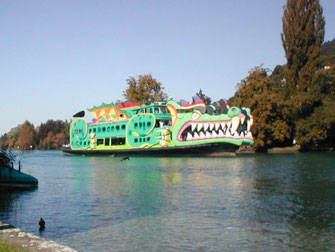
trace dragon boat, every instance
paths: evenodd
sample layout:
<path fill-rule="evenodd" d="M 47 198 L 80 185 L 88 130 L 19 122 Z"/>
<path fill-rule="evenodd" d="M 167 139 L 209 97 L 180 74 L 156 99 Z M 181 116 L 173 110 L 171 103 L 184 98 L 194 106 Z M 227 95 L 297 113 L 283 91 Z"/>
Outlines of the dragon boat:
<path fill-rule="evenodd" d="M 121 104 L 112 103 L 108 104 L 103 103 L 88 110 L 96 118 L 90 122 L 86 122 L 84 110 L 76 114 L 70 124 L 70 143 L 62 149 L 64 153 L 86 155 L 146 155 L 166 155 L 170 154 L 175 155 L 208 155 L 216 153 L 234 152 L 240 145 L 252 145 L 254 141 L 250 129 L 253 123 L 253 117 L 248 108 L 231 107 L 226 103 L 214 103 L 214 105 L 207 105 L 197 97 L 193 97 L 193 102 L 189 103 L 183 100 L 178 102 L 171 99 L 165 103 L 155 103 L 148 105 L 133 104 L 129 103 Z"/>

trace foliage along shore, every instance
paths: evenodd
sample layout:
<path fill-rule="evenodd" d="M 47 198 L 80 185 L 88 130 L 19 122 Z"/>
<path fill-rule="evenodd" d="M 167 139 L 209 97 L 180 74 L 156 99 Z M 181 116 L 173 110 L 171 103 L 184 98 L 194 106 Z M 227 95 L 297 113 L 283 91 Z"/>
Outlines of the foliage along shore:
<path fill-rule="evenodd" d="M 28 121 L 26 121 L 11 130 L 0 137 L 0 148 L 4 150 L 10 149 L 29 150 L 37 149 L 46 150 L 59 149 L 65 144 L 69 142 L 69 124 L 67 121 L 57 120 L 48 120 L 47 122 L 43 123 L 36 127 Z"/>

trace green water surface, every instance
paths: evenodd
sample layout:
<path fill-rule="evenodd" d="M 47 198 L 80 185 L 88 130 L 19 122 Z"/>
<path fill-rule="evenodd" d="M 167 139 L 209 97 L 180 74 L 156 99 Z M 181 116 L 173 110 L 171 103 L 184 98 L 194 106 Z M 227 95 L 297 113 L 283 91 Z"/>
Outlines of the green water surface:
<path fill-rule="evenodd" d="M 22 228 L 26 231 L 52 239 L 81 251 L 334 251 L 335 245 L 335 154 L 329 153 L 276 154 L 229 157 L 165 157 L 131 157 L 129 161 L 121 162 L 119 157 L 101 157 L 67 156 L 58 151 L 36 151 L 24 153 L 23 170 L 39 179 L 39 189 L 26 192 L 0 192 L 0 220 Z M 38 221 L 41 216 L 46 220 L 46 231 L 38 231 Z"/>

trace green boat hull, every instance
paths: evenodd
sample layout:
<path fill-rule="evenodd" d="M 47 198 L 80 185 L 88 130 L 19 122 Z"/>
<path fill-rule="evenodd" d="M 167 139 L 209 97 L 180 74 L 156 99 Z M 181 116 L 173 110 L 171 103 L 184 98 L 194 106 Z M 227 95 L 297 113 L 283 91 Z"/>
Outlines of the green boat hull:
<path fill-rule="evenodd" d="M 37 187 L 38 185 L 38 180 L 32 176 L 19 171 L 9 167 L 0 166 L 0 189 L 33 189 Z"/>

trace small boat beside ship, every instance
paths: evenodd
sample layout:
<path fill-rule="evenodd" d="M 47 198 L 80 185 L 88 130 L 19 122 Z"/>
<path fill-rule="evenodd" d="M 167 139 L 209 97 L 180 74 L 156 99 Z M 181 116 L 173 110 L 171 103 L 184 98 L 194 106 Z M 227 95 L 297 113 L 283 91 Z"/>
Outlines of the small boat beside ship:
<path fill-rule="evenodd" d="M 34 177 L 25 173 L 21 172 L 21 164 L 19 161 L 19 165 L 18 169 L 15 169 L 13 164 L 14 162 L 14 156 L 9 154 L 8 153 L 4 151 L 0 151 L 0 190 L 17 189 L 32 189 L 37 187 L 38 185 L 38 180 Z"/>
<path fill-rule="evenodd" d="M 207 105 L 195 96 L 192 103 L 184 101 L 177 102 L 171 99 L 165 103 L 155 103 L 148 105 L 133 104 L 129 103 L 123 104 L 112 103 L 108 104 L 103 103 L 87 110 L 96 118 L 89 124 L 84 117 L 84 111 L 75 114 L 70 126 L 70 144 L 62 149 L 64 153 L 84 155 L 157 155 L 183 155 L 187 154 L 196 155 L 209 155 L 215 153 L 233 152 L 242 145 L 252 145 L 254 141 L 250 129 L 253 123 L 253 117 L 248 108 L 231 107 L 225 103 L 216 103 L 212 105 Z"/>

